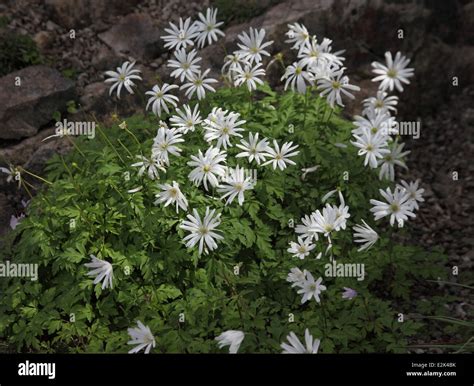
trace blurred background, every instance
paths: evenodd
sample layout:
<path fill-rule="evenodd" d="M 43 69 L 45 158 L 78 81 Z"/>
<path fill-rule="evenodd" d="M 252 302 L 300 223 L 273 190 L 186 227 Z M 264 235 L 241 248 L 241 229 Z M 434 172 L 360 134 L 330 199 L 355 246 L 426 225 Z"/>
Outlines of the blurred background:
<path fill-rule="evenodd" d="M 473 193 L 474 61 L 474 1 L 436 0 L 432 1 L 372 0 L 165 0 L 46 0 L 42 1 L 0 0 L 0 166 L 20 165 L 41 176 L 46 161 L 54 154 L 70 151 L 69 142 L 63 139 L 41 142 L 44 138 L 54 133 L 54 122 L 65 117 L 72 121 L 91 120 L 92 115 L 107 123 L 114 113 L 123 116 L 143 111 L 144 104 L 138 95 L 127 95 L 119 105 L 108 94 L 108 85 L 104 84 L 104 71 L 112 70 L 126 60 L 136 60 L 144 78 L 143 87 L 148 90 L 158 80 L 171 82 L 166 64 L 169 54 L 160 38 L 169 21 L 176 22 L 179 17 L 194 17 L 209 6 L 218 8 L 218 20 L 225 22 L 226 37 L 221 42 L 201 50 L 203 68 L 210 67 L 215 78 L 219 76 L 225 53 L 233 51 L 237 34 L 251 27 L 266 28 L 268 39 L 273 40 L 272 55 L 282 53 L 286 66 L 296 59 L 284 41 L 288 23 L 301 22 L 320 40 L 324 37 L 332 39 L 334 51 L 345 50 L 347 72 L 353 83 L 362 87 L 356 99 L 345 107 L 344 114 L 349 118 L 361 112 L 361 100 L 376 93 L 378 84 L 371 82 L 371 61 L 384 61 L 384 53 L 400 51 L 412 60 L 410 67 L 415 67 L 415 76 L 400 97 L 398 119 L 405 121 L 419 121 L 422 126 L 420 139 L 406 139 L 406 147 L 412 151 L 408 158 L 409 171 L 401 176 L 406 179 L 421 178 L 426 200 L 412 226 L 409 242 L 420 244 L 428 249 L 438 246 L 443 247 L 449 256 L 449 266 L 457 265 L 461 271 L 472 271 L 474 228 L 472 212 Z M 12 229 L 11 218 L 21 216 L 26 195 L 0 175 L 0 235 Z M 276 86 L 283 72 L 282 66 L 274 65 L 268 69 L 268 80 Z M 467 304 L 453 306 L 452 314 L 465 318 Z M 453 172 L 457 172 L 458 180 L 453 179 Z M 468 299 L 469 293 L 459 293 Z"/>

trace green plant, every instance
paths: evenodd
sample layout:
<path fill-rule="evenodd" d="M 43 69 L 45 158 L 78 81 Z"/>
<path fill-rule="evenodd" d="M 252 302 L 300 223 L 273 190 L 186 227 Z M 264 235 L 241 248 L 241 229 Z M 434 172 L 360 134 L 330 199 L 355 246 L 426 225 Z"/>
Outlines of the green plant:
<path fill-rule="evenodd" d="M 186 214 L 154 204 L 158 184 L 130 166 L 138 154 L 149 155 L 157 125 L 156 117 L 134 116 L 108 128 L 96 123 L 98 134 L 95 140 L 77 139 L 75 151 L 65 157 L 57 156 L 49 163 L 47 179 L 52 183 L 33 199 L 28 209 L 28 215 L 17 228 L 15 242 L 4 256 L 12 261 L 39 264 L 39 281 L 15 279 L 1 280 L 0 335 L 18 350 L 84 352 L 127 352 L 128 330 L 138 319 L 148 325 L 156 338 L 155 352 L 219 352 L 214 338 L 224 330 L 237 329 L 247 333 L 239 352 L 281 352 L 280 344 L 291 330 L 301 336 L 307 327 L 321 342 L 321 353 L 375 352 L 404 352 L 409 337 L 420 331 L 423 323 L 399 315 L 409 313 L 406 303 L 420 279 L 444 277 L 443 255 L 407 245 L 395 245 L 391 235 L 378 224 L 379 239 L 371 249 L 359 253 L 353 242 L 350 226 L 364 219 L 371 223 L 369 198 L 377 196 L 379 188 L 392 184 L 380 181 L 376 173 L 366 170 L 354 147 L 343 148 L 334 145 L 350 140 L 352 125 L 327 106 L 325 100 L 310 92 L 304 96 L 290 91 L 279 95 L 264 84 L 252 100 L 246 88 L 222 88 L 201 103 L 201 113 L 206 116 L 214 105 L 237 112 L 247 121 L 245 128 L 281 142 L 290 140 L 299 145 L 300 154 L 294 159 L 298 164 L 281 171 L 263 167 L 257 169 L 257 183 L 252 191 L 247 192 L 242 207 L 235 202 L 230 205 L 188 182 L 188 157 L 207 147 L 200 129 L 186 134 L 180 157 L 172 157 L 170 166 L 159 182 L 178 181 L 191 209 L 216 208 L 222 215 L 220 230 L 224 237 L 216 251 L 200 255 L 196 249 L 187 249 L 182 242 L 185 232 L 178 227 Z M 287 253 L 288 243 L 296 239 L 294 226 L 305 215 L 323 206 L 321 198 L 335 188 L 340 189 L 350 209 L 349 229 L 333 234 L 331 252 L 319 259 L 315 258 L 318 252 L 326 253 L 327 243 L 324 238 L 317 242 L 316 250 L 302 261 Z M 285 279 L 291 267 L 305 268 L 317 277 L 323 276 L 327 291 L 322 292 L 320 304 L 313 300 L 301 305 L 301 298 Z M 90 253 L 111 262 L 114 268 L 114 288 L 104 290 L 87 276 Z M 325 266 L 331 257 L 340 262 L 365 264 L 365 280 L 348 277 L 325 277 Z M 233 157 L 238 149 L 228 148 L 228 165 L 247 165 L 247 161 Z M 351 300 L 341 298 L 343 287 L 353 287 L 359 295 Z M 300 169 L 319 164 L 319 169 L 302 180 Z"/>
<path fill-rule="evenodd" d="M 43 61 L 41 57 L 34 41 L 28 36 L 19 35 L 11 32 L 0 31 L 0 77 L 14 71 L 18 70 L 31 65 L 39 64 Z"/>

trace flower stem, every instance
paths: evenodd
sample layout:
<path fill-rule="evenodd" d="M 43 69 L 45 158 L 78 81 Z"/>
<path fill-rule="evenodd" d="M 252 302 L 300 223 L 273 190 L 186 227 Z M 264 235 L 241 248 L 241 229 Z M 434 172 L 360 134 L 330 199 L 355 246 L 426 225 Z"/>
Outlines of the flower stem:
<path fill-rule="evenodd" d="M 49 181 L 31 172 L 27 170 L 22 167 L 21 166 L 21 171 L 23 171 L 28 174 L 48 184 L 52 185 L 52 182 Z"/>

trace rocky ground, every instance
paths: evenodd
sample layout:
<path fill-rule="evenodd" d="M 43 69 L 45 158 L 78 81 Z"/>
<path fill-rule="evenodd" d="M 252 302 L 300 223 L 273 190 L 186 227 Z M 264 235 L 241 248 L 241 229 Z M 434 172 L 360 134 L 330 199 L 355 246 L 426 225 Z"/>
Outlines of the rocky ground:
<path fill-rule="evenodd" d="M 440 245 L 449 255 L 449 266 L 460 266 L 460 275 L 450 279 L 466 284 L 472 279 L 474 224 L 472 213 L 473 182 L 474 74 L 474 1 L 423 2 L 344 0 L 287 0 L 263 2 L 269 6 L 263 13 L 240 24 L 234 22 L 227 25 L 224 43 L 202 50 L 204 65 L 209 65 L 216 75 L 225 50 L 232 50 L 236 34 L 252 25 L 265 28 L 270 38 L 275 41 L 272 54 L 282 51 L 287 62 L 291 59 L 283 38 L 287 23 L 297 21 L 304 23 L 312 33 L 333 39 L 335 50 L 344 49 L 352 81 L 363 88 L 357 99 L 346 111 L 348 115 L 359 112 L 361 100 L 376 90 L 370 79 L 370 62 L 382 59 L 385 50 L 400 50 L 411 58 L 417 76 L 401 97 L 400 119 L 421 122 L 421 138 L 407 140 L 407 147 L 412 151 L 408 159 L 409 171 L 403 174 L 406 179 L 421 178 L 426 200 L 413 224 L 411 240 L 429 249 Z M 118 108 L 108 97 L 108 88 L 103 82 L 105 70 L 113 69 L 125 60 L 136 60 L 144 75 L 144 85 L 152 85 L 157 77 L 168 79 L 165 65 L 168 55 L 159 37 L 168 21 L 175 21 L 180 17 L 194 16 L 213 1 L 155 0 L 76 0 L 67 2 L 59 0 L 31 1 L 12 1 L 0 6 L 0 16 L 7 17 L 9 30 L 31 36 L 37 44 L 46 65 L 39 68 L 21 70 L 0 79 L 0 162 L 13 162 L 40 174 L 45 162 L 53 153 L 69 151 L 70 145 L 65 139 L 43 144 L 42 139 L 52 133 L 52 118 L 54 111 L 64 111 L 68 100 L 76 101 L 68 118 L 72 120 L 93 114 L 104 119 Z M 10 216 L 21 211 L 21 199 L 13 187 L 0 178 L 0 234 L 8 230 Z M 456 287 L 445 287 L 446 292 L 459 294 L 466 304 L 450 304 L 452 315 L 465 318 L 472 313 L 472 294 Z M 119 113 L 127 114 L 143 107 L 140 98 L 129 97 L 126 107 L 120 106 Z M 12 84 L 19 74 L 26 83 L 20 94 Z M 273 81 L 282 76 L 278 69 L 270 69 L 268 75 Z M 442 342 L 444 337 L 433 335 L 430 340 Z M 28 78 L 44 81 L 28 84 Z M 455 76 L 459 84 L 452 84 Z M 459 179 L 452 178 L 455 171 Z"/>

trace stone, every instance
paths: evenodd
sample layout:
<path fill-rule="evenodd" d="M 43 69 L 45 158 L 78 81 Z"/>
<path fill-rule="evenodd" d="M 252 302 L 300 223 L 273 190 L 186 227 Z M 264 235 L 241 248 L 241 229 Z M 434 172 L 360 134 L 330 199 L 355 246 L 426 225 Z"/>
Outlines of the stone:
<path fill-rule="evenodd" d="M 28 67 L 0 78 L 0 120 L 2 124 L 0 128 L 0 139 L 19 139 L 32 136 L 44 125 L 52 121 L 54 112 L 65 110 L 67 101 L 74 99 L 75 95 L 74 82 L 65 78 L 56 70 L 42 65 Z M 16 85 L 20 81 L 20 85 Z"/>
<path fill-rule="evenodd" d="M 54 36 L 50 32 L 46 31 L 40 31 L 34 35 L 33 39 L 37 45 L 39 49 L 44 49 L 49 47 L 54 40 Z"/>
<path fill-rule="evenodd" d="M 152 18 L 146 14 L 130 14 L 125 17 L 116 25 L 115 25 L 107 31 L 98 35 L 100 39 L 112 49 L 119 56 L 129 55 L 137 59 L 152 59 L 165 52 L 163 42 L 160 37 L 161 33 L 159 29 L 153 25 Z"/>
<path fill-rule="evenodd" d="M 91 24 L 98 20 L 111 16 L 125 14 L 133 10 L 142 0 L 116 0 L 112 1 L 108 0 L 46 0 L 45 5 L 50 11 L 54 22 L 66 28 L 80 28 Z"/>

